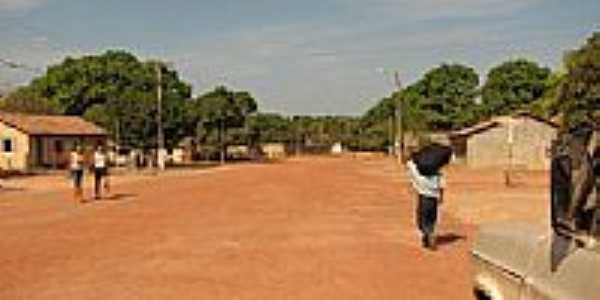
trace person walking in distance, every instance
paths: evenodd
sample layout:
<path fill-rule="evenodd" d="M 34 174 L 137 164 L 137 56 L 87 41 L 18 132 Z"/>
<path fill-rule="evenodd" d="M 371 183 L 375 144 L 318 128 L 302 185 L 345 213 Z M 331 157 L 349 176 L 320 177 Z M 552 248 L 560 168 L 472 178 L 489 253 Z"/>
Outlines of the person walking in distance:
<path fill-rule="evenodd" d="M 94 173 L 94 199 L 101 199 L 104 180 L 107 172 L 107 159 L 102 146 L 98 146 L 94 154 L 94 161 L 93 165 Z"/>
<path fill-rule="evenodd" d="M 70 154 L 70 167 L 71 177 L 73 181 L 74 193 L 74 201 L 84 203 L 83 194 L 82 186 L 84 173 L 83 162 L 83 156 L 81 147 L 77 144 L 72 150 Z"/>
<path fill-rule="evenodd" d="M 421 236 L 422 246 L 431 250 L 436 250 L 436 241 L 435 230 L 438 214 L 438 205 L 442 203 L 444 199 L 445 178 L 441 172 L 441 168 L 449 163 L 452 151 L 449 147 L 438 145 L 434 145 L 422 149 L 421 152 L 416 154 L 407 162 L 406 166 L 412 182 L 413 187 L 418 195 L 417 200 L 416 219 L 418 228 L 421 232 Z"/>

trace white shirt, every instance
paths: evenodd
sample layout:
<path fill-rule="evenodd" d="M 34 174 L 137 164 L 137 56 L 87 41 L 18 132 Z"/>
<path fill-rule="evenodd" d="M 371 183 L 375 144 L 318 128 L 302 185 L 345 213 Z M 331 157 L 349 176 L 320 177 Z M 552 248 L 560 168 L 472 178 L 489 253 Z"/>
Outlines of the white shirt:
<path fill-rule="evenodd" d="M 96 151 L 94 154 L 94 167 L 97 168 L 105 168 L 106 166 L 106 154 L 105 156 L 102 152 Z"/>
<path fill-rule="evenodd" d="M 79 170 L 83 169 L 83 159 L 81 155 L 78 152 L 74 151 L 70 153 L 70 159 L 71 165 L 70 165 L 72 170 Z"/>
<path fill-rule="evenodd" d="M 427 176 L 421 175 L 417 168 L 417 167 L 413 161 L 408 161 L 406 167 L 407 165 L 407 170 L 410 176 L 413 187 L 418 193 L 422 195 L 439 199 L 441 195 L 441 189 L 443 189 L 445 185 L 445 181 L 442 175 Z"/>

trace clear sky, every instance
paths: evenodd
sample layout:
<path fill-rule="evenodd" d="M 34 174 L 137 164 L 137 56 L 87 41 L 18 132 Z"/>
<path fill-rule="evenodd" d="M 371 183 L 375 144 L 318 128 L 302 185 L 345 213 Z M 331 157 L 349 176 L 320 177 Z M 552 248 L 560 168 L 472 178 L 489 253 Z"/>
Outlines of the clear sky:
<path fill-rule="evenodd" d="M 172 62 L 198 94 L 220 84 L 251 91 L 259 101 L 261 110 L 295 114 L 359 114 L 393 89 L 391 72 L 399 69 L 403 81 L 407 84 L 416 80 L 426 71 L 442 63 L 463 63 L 474 67 L 483 77 L 492 66 L 511 58 L 524 57 L 553 68 L 559 67 L 563 51 L 577 47 L 594 31 L 600 31 L 600 0 L 293 0 L 174 0 L 166 1 L 144 0 L 0 0 L 0 57 L 43 69 L 48 65 L 58 63 L 67 55 L 75 56 L 117 48 L 131 51 L 143 59 L 158 58 Z M 35 73 L 23 70 L 11 70 L 0 64 L 0 86 L 26 83 Z M 380 68 L 388 70 L 388 74 L 377 72 Z"/>

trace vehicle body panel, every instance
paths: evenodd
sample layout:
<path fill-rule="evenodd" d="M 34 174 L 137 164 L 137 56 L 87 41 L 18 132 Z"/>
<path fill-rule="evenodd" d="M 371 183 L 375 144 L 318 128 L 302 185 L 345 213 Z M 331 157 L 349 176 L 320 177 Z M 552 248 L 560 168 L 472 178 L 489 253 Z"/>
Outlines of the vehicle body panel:
<path fill-rule="evenodd" d="M 533 300 L 544 299 L 570 300 L 581 299 L 600 299 L 600 252 L 598 248 L 585 248 L 579 247 L 574 243 L 569 243 L 568 255 L 560 263 L 554 272 L 552 268 L 552 253 L 554 238 L 551 229 L 540 226 L 525 224 L 506 223 L 482 226 L 472 251 L 474 270 L 474 284 L 476 289 L 480 290 L 494 300 L 529 299 Z"/>

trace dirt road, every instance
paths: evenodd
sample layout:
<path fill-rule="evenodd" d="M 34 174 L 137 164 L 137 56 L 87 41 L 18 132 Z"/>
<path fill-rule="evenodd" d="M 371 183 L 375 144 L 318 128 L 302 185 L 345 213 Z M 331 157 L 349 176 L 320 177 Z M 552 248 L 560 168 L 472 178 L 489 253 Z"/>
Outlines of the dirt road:
<path fill-rule="evenodd" d="M 73 204 L 64 186 L 46 192 L 10 191 L 0 193 L 0 299 L 345 299 L 471 299 L 468 248 L 474 231 L 472 226 L 462 225 L 445 212 L 442 216 L 441 233 L 442 243 L 437 252 L 424 251 L 419 247 L 413 223 L 413 204 L 404 175 L 388 160 L 365 161 L 346 158 L 297 159 L 275 164 L 229 166 L 208 171 L 179 173 L 115 184 L 112 199 L 84 205 Z"/>

